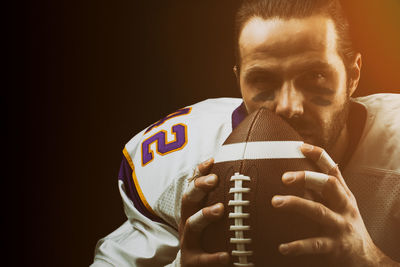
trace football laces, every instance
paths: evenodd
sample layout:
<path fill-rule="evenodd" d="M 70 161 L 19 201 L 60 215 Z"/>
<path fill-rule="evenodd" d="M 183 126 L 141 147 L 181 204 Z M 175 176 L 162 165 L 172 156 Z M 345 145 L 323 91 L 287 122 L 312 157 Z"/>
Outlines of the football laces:
<path fill-rule="evenodd" d="M 243 200 L 243 193 L 250 193 L 250 188 L 243 187 L 243 181 L 250 181 L 250 177 L 237 173 L 235 173 L 229 180 L 234 182 L 234 187 L 229 189 L 229 193 L 234 195 L 234 199 L 228 202 L 228 206 L 234 206 L 234 212 L 229 212 L 229 218 L 234 218 L 234 224 L 230 226 L 230 231 L 234 231 L 235 237 L 230 239 L 230 243 L 235 244 L 237 249 L 231 251 L 231 255 L 238 258 L 238 262 L 233 263 L 234 266 L 249 267 L 255 266 L 253 263 L 249 262 L 248 257 L 253 255 L 253 251 L 249 250 L 246 250 L 246 245 L 251 243 L 251 238 L 246 238 L 244 233 L 250 230 L 250 226 L 244 224 L 244 219 L 250 218 L 250 214 L 243 212 L 243 207 L 251 205 L 249 200 Z"/>

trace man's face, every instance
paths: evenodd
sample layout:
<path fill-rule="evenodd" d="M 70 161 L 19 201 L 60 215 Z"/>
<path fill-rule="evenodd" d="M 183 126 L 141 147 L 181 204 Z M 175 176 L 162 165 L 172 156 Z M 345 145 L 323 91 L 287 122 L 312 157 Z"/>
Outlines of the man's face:
<path fill-rule="evenodd" d="M 282 117 L 300 133 L 306 142 L 323 147 L 329 150 L 335 143 L 345 125 L 347 117 L 349 96 L 345 66 L 337 51 L 337 35 L 333 21 L 327 17 L 319 16 L 313 16 L 308 18 L 283 20 L 279 18 L 264 20 L 258 17 L 250 19 L 244 26 L 239 39 L 239 49 L 241 57 L 240 74 L 240 87 L 245 105 L 249 113 L 261 107 L 266 107 Z"/>

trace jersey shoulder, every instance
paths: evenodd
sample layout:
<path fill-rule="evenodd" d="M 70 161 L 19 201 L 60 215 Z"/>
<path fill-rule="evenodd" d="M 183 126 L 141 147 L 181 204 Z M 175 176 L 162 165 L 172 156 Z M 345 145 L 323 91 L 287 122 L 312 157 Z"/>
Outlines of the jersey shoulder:
<path fill-rule="evenodd" d="M 363 105 L 367 112 L 367 117 L 363 132 L 357 149 L 353 158 L 361 164 L 374 168 L 385 169 L 393 171 L 400 171 L 400 165 L 397 160 L 400 156 L 400 94 L 376 94 L 353 99 L 358 103 Z"/>
<path fill-rule="evenodd" d="M 219 127 L 223 124 L 229 124 L 231 119 L 231 114 L 241 103 L 241 99 L 231 98 L 217 98 L 215 99 L 208 99 L 198 103 L 180 109 L 168 115 L 144 129 L 136 135 L 126 144 L 125 149 L 133 159 L 138 153 L 141 148 L 143 155 L 141 163 L 142 167 L 148 165 L 156 158 L 162 159 L 166 158 L 162 156 L 182 149 L 188 145 L 196 145 L 201 138 L 207 136 L 206 132 L 213 132 L 214 129 Z M 161 156 L 154 155 L 150 151 L 155 152 L 150 148 L 154 146 L 156 153 Z M 202 135 L 199 134 L 201 131 Z"/>
<path fill-rule="evenodd" d="M 231 117 L 234 110 L 242 103 L 242 99 L 228 98 L 219 98 L 217 99 L 209 99 L 180 109 L 155 122 L 132 138 L 126 145 L 123 151 L 128 171 L 119 177 L 125 184 L 125 190 L 130 192 L 129 196 L 133 202 L 142 206 L 144 212 L 149 212 L 154 215 L 158 214 L 154 208 L 165 190 L 176 180 L 191 175 L 198 163 L 212 156 L 216 150 L 223 142 L 232 130 L 232 121 Z M 129 169 L 132 169 L 131 177 L 123 178 L 129 175 Z"/>

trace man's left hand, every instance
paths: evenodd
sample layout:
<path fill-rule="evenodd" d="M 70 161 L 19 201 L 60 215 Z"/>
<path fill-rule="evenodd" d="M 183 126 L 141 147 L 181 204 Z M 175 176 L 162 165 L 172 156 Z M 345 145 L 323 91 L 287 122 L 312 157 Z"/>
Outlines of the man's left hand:
<path fill-rule="evenodd" d="M 344 179 L 337 165 L 336 166 L 325 151 L 320 147 L 304 144 L 301 148 L 302 153 L 309 159 L 315 162 L 326 173 L 306 172 L 308 171 L 287 172 L 282 177 L 283 183 L 288 186 L 301 187 L 313 191 L 321 196 L 324 201 L 324 204 L 296 196 L 274 196 L 272 199 L 272 205 L 276 208 L 293 211 L 301 214 L 319 223 L 322 227 L 322 232 L 321 236 L 300 240 L 296 240 L 292 242 L 279 245 L 279 251 L 285 255 L 292 256 L 306 254 L 327 254 L 338 267 L 340 263 L 345 266 L 400 266 L 400 264 L 393 261 L 382 253 L 378 247 L 374 244 L 365 226 L 357 205 L 356 199 L 346 184 Z"/>

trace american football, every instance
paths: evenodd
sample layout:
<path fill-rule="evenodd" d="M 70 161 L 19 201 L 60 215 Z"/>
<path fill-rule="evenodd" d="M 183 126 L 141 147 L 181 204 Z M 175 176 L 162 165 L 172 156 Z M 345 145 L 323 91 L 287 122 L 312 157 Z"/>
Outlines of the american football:
<path fill-rule="evenodd" d="M 304 157 L 299 148 L 303 142 L 301 136 L 287 123 L 282 118 L 263 108 L 252 113 L 233 131 L 215 156 L 215 162 L 211 172 L 216 174 L 219 178 L 219 183 L 216 189 L 210 193 L 206 201 L 207 206 L 220 202 L 225 205 L 225 212 L 222 219 L 209 225 L 203 232 L 202 245 L 205 251 L 209 252 L 228 251 L 231 256 L 231 266 L 320 266 L 322 259 L 315 256 L 285 257 L 279 253 L 278 248 L 279 244 L 316 236 L 319 231 L 319 226 L 310 220 L 300 215 L 278 211 L 271 206 L 271 199 L 275 194 L 304 196 L 304 190 L 288 188 L 282 183 L 281 178 L 284 172 L 305 170 L 318 171 L 317 167 L 310 161 Z"/>

